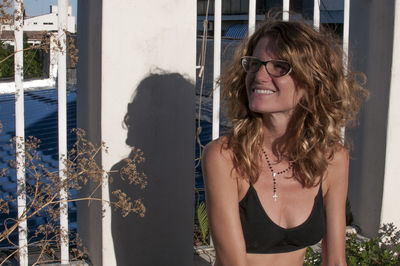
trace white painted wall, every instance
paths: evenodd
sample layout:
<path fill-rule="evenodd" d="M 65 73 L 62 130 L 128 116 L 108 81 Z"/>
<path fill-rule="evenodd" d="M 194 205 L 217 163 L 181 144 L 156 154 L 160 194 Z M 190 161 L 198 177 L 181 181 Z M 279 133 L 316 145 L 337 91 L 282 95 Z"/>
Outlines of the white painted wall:
<path fill-rule="evenodd" d="M 394 223 L 400 229 L 400 213 L 399 209 L 400 195 L 399 191 L 400 185 L 400 135 L 400 107 L 399 103 L 400 99 L 400 93 L 399 89 L 400 85 L 400 1 L 395 1 L 393 41 L 393 47 L 392 68 L 390 90 L 387 136 L 385 170 L 385 177 L 384 181 L 383 194 L 381 218 L 381 223 Z"/>
<path fill-rule="evenodd" d="M 109 153 L 103 153 L 103 167 L 108 170 L 121 160 L 129 156 L 130 148 L 126 143 L 127 131 L 123 126 L 123 119 L 127 113 L 127 106 L 134 98 L 135 90 L 141 81 L 157 69 L 169 72 L 177 72 L 195 82 L 195 65 L 196 49 L 195 45 L 196 21 L 196 2 L 183 0 L 138 1 L 126 0 L 104 0 L 103 4 L 102 55 L 102 140 L 106 142 L 110 149 Z M 111 232 L 111 214 L 107 210 L 103 223 L 103 265 L 115 265 L 113 242 Z M 160 147 L 149 147 L 144 152 L 147 157 L 151 156 L 149 149 L 163 149 Z M 108 196 L 108 187 L 104 187 L 103 196 L 106 200 Z M 161 178 L 149 175 L 149 187 L 152 183 L 151 179 Z M 187 109 L 188 113 L 194 110 L 194 97 L 192 108 Z M 190 127 L 178 129 L 184 131 L 194 129 Z M 173 150 L 166 156 L 173 156 Z M 174 95 L 178 100 L 182 95 Z M 191 159 L 195 154 L 187 154 Z M 166 226 L 160 220 L 160 226 Z M 145 112 L 152 112 L 151 107 Z M 160 143 L 155 138 L 153 143 Z M 157 197 L 157 194 L 146 197 Z M 153 167 L 161 167 L 154 163 Z M 149 131 L 149 137 L 154 135 Z M 140 142 L 137 148 L 142 148 Z M 165 138 L 161 134 L 158 138 Z M 151 127 L 148 131 L 155 130 Z M 182 114 L 176 114 L 177 118 Z M 190 142 L 183 145 L 191 145 Z"/>
<path fill-rule="evenodd" d="M 24 20 L 24 31 L 58 31 L 57 25 L 58 21 L 58 10 L 57 6 L 52 5 L 50 8 L 50 13 L 48 14 L 26 18 Z M 75 18 L 72 14 L 72 7 L 69 5 L 68 9 L 67 30 L 72 33 L 76 33 Z M 1 25 L 1 30 L 12 30 L 10 25 Z"/>
<path fill-rule="evenodd" d="M 111 123 L 109 128 L 103 127 L 103 140 L 107 142 L 109 146 L 115 147 L 106 157 L 104 166 L 109 169 L 115 162 L 128 154 L 131 149 L 119 140 L 126 138 L 126 131 L 121 128 L 122 120 L 116 121 L 114 117 L 124 118 L 127 104 L 132 100 L 135 88 L 143 78 L 153 70 L 158 68 L 186 75 L 195 81 L 195 41 L 193 20 L 196 9 L 193 1 L 177 0 L 172 1 L 164 0 L 150 2 L 126 0 L 104 0 L 103 5 L 103 27 L 102 56 L 103 90 L 102 121 L 107 121 Z M 119 127 L 120 131 L 114 131 Z M 115 92 L 117 87 L 119 93 Z M 189 43 L 193 47 L 188 47 Z"/>
<path fill-rule="evenodd" d="M 54 5 L 50 7 L 50 11 L 51 13 L 39 16 L 37 16 L 25 19 L 24 24 L 24 30 L 27 31 L 57 31 L 58 11 L 58 7 Z M 72 8 L 70 5 L 68 8 L 67 29 L 69 32 L 74 33 L 76 32 L 75 23 L 75 18 L 72 14 Z"/>

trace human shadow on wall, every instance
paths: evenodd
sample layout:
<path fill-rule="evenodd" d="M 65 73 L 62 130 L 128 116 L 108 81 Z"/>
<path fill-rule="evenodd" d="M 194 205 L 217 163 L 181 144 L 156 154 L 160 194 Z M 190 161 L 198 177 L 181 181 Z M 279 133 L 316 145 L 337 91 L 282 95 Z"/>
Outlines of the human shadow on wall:
<path fill-rule="evenodd" d="M 117 265 L 190 265 L 192 261 L 192 236 L 194 205 L 193 193 L 194 181 L 193 165 L 194 155 L 195 109 L 194 84 L 179 74 L 153 74 L 142 80 L 136 90 L 132 102 L 128 104 L 124 122 L 128 130 L 126 144 L 131 147 L 139 148 L 144 152 L 145 162 L 139 165 L 139 170 L 144 172 L 148 178 L 148 186 L 144 191 L 133 185 L 128 185 L 117 176 L 112 176 L 113 182 L 110 183 L 110 196 L 113 200 L 111 192 L 120 189 L 133 199 L 142 198 L 146 209 L 145 217 L 141 218 L 137 215 L 131 214 L 124 218 L 117 212 L 112 213 L 112 232 Z M 122 169 L 126 163 L 122 160 L 112 167 L 112 171 Z M 134 158 L 134 149 L 128 158 Z"/>

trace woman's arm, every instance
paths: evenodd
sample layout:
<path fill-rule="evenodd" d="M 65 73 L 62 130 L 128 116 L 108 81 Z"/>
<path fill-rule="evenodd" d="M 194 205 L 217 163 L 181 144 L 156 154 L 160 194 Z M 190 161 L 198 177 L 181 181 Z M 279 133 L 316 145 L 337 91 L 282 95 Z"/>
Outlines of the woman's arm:
<path fill-rule="evenodd" d="M 207 208 L 212 237 L 216 252 L 217 258 L 215 265 L 222 266 L 246 266 L 246 257 L 245 244 L 239 216 L 238 197 L 238 189 L 237 178 L 234 173 L 232 162 L 231 152 L 223 148 L 225 138 L 221 138 L 208 144 L 205 148 L 202 161 L 203 175 L 205 183 Z"/>
<path fill-rule="evenodd" d="M 335 152 L 334 157 L 328 167 L 326 180 L 325 178 L 324 183 L 327 187 L 327 191 L 324 197 L 324 202 L 326 213 L 326 233 L 322 243 L 323 253 L 323 265 L 331 266 L 335 265 L 346 265 L 345 247 L 346 207 L 346 201 L 348 186 L 348 173 L 349 159 L 348 152 L 343 148 L 341 148 Z"/>

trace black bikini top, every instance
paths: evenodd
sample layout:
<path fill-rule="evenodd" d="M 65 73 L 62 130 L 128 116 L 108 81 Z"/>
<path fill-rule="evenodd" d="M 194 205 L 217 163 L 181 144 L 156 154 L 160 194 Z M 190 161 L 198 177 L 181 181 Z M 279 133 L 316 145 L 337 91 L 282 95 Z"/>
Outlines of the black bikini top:
<path fill-rule="evenodd" d="M 314 204 L 311 213 L 305 222 L 295 227 L 286 229 L 279 226 L 271 220 L 261 204 L 256 191 L 251 184 L 248 191 L 243 199 L 239 203 L 239 208 L 240 216 L 246 247 L 247 253 L 281 253 L 288 252 L 304 248 L 318 243 L 322 238 L 325 232 L 325 215 L 321 185 L 317 194 L 314 200 Z"/>

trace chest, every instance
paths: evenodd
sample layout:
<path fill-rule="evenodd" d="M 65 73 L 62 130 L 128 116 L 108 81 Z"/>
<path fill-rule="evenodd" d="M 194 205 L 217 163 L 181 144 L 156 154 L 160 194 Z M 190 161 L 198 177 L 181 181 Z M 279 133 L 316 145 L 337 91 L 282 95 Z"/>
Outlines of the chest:
<path fill-rule="evenodd" d="M 255 197 L 256 202 L 260 208 L 271 221 L 282 228 L 292 228 L 300 225 L 305 222 L 310 215 L 314 207 L 318 194 L 320 190 L 320 186 L 305 188 L 296 180 L 283 177 L 278 178 L 274 183 L 271 176 L 261 176 L 252 187 Z M 239 192 L 239 199 L 243 199 L 249 190 L 249 184 L 242 186 Z"/>
<path fill-rule="evenodd" d="M 315 195 L 310 211 L 305 207 L 306 212 L 298 209 L 304 204 L 292 200 L 297 197 L 288 197 L 282 202 L 278 204 L 279 198 L 275 201 L 267 198 L 263 200 L 259 196 L 255 186 L 250 186 L 245 196 L 239 203 L 239 209 L 241 222 L 246 245 L 246 249 L 248 253 L 277 253 L 293 251 L 299 249 L 315 244 L 322 238 L 325 230 L 325 216 L 323 202 L 322 189 L 318 188 L 317 195 Z M 263 205 L 262 201 L 266 202 L 267 211 Z M 271 205 L 271 201 L 276 205 Z"/>

